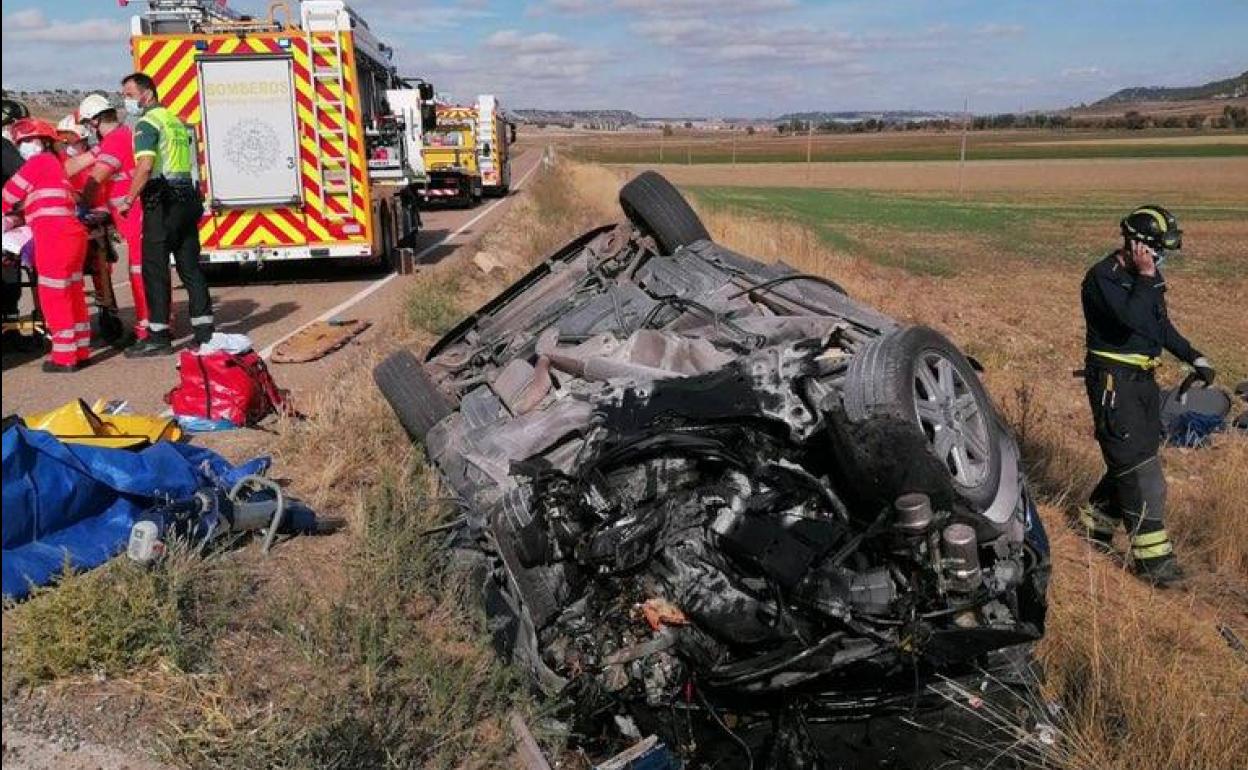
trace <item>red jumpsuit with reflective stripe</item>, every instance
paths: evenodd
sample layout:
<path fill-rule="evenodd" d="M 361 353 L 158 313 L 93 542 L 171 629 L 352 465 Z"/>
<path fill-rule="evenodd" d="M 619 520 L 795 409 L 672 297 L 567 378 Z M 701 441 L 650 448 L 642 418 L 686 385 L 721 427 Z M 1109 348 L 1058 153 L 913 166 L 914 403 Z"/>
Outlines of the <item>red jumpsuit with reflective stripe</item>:
<path fill-rule="evenodd" d="M 60 160 L 52 152 L 41 152 L 26 161 L 4 186 L 1 196 L 4 215 L 10 214 L 20 203 L 25 221 L 32 228 L 40 307 L 52 339 L 51 362 L 69 366 L 89 357 L 89 348 L 78 345 L 83 330 L 89 346 L 90 323 L 83 285 L 83 265 L 86 249 L 86 230 L 76 217 L 76 204 L 68 177 Z"/>
<path fill-rule="evenodd" d="M 124 214 L 120 210 L 124 197 L 128 194 L 135 166 L 132 132 L 129 126 L 121 125 L 104 135 L 95 151 L 97 169 L 102 165 L 110 171 L 111 175 L 105 187 L 106 200 L 114 225 L 121 234 L 127 245 L 130 284 L 136 316 L 136 336 L 140 339 L 146 339 L 148 332 L 148 310 L 142 275 L 142 205 L 137 201 Z"/>
<path fill-rule="evenodd" d="M 104 274 L 98 275 L 92 249 L 100 247 L 91 241 L 107 236 L 101 226 L 96 229 L 88 229 L 88 243 L 83 272 L 91 276 L 96 305 L 102 308 L 101 298 L 111 295 L 111 265 L 106 261 L 102 262 Z M 108 214 L 104 193 L 101 189 L 92 201 L 82 200 L 82 195 L 87 181 L 91 176 L 92 165 L 88 165 L 76 173 L 69 177 L 70 186 L 81 202 L 86 204 L 91 214 Z M 90 350 L 90 328 L 79 329 L 76 324 L 77 346 Z M 58 156 L 64 165 L 73 157 L 63 151 Z M 94 150 L 87 150 L 84 154 L 94 159 Z M 109 287 L 107 293 L 103 290 L 106 283 Z"/>

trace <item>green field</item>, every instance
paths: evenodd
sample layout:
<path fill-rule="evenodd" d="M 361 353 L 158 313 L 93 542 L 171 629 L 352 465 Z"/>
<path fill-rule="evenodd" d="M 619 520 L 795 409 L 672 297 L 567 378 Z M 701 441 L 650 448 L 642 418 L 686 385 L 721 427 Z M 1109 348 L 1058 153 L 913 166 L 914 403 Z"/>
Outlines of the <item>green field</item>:
<path fill-rule="evenodd" d="M 1058 259 L 1085 262 L 1100 248 L 1114 245 L 1115 223 L 1129 203 L 1116 200 L 1093 204 L 1047 204 L 1001 200 L 967 200 L 923 194 L 903 194 L 856 190 L 797 188 L 716 187 L 686 187 L 701 207 L 713 211 L 727 210 L 785 219 L 811 228 L 828 244 L 845 253 L 924 274 L 952 275 L 969 266 L 982 267 L 984 258 Z M 1192 224 L 1248 221 L 1245 208 L 1200 206 L 1185 225 L 1190 231 Z M 1185 271 L 1183 259 L 1175 259 L 1170 270 Z M 1232 263 L 1219 261 L 1216 269 L 1234 269 Z"/>
<path fill-rule="evenodd" d="M 595 162 L 648 164 L 665 163 L 709 164 L 744 163 L 903 161 L 957 160 L 962 139 L 958 133 L 902 133 L 871 135 L 817 135 L 809 139 L 803 136 L 749 136 L 729 137 L 694 134 L 661 138 L 655 135 L 594 136 L 573 140 L 568 149 L 574 157 Z M 1138 135 L 1091 133 L 1023 132 L 975 132 L 968 136 L 966 160 L 1001 160 L 1248 157 L 1248 145 L 1242 134 L 1177 134 L 1173 132 L 1150 132 Z"/>

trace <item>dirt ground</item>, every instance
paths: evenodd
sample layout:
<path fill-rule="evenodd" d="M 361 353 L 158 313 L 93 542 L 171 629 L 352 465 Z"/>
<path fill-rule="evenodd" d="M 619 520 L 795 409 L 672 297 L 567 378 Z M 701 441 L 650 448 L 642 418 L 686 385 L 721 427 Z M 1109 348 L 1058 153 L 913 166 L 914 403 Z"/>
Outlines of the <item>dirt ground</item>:
<path fill-rule="evenodd" d="M 1193 202 L 1222 203 L 1248 201 L 1248 158 L 1192 158 L 1188 159 L 1121 159 L 982 161 L 967 162 L 962 176 L 966 193 L 1015 193 L 1025 196 L 1057 193 L 1074 195 L 1148 193 L 1163 197 L 1169 193 L 1180 193 Z M 674 164 L 629 166 L 634 170 L 656 169 L 679 185 L 768 187 L 810 187 L 868 189 L 911 192 L 957 192 L 959 185 L 959 163 L 950 161 L 895 162 L 744 164 Z"/>

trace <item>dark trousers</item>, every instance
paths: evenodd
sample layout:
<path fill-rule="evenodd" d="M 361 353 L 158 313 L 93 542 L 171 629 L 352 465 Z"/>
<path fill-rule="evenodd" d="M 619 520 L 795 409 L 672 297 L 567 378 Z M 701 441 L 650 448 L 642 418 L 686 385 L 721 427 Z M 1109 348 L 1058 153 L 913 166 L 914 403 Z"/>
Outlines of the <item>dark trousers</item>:
<path fill-rule="evenodd" d="M 1169 555 L 1169 540 L 1164 534 L 1164 513 L 1166 497 L 1166 483 L 1159 453 L 1162 437 L 1160 410 L 1160 392 L 1152 372 L 1127 366 L 1108 366 L 1090 361 L 1086 369 L 1085 384 L 1095 424 L 1095 434 L 1106 465 L 1106 472 L 1094 491 L 1090 501 L 1096 516 L 1123 523 L 1131 537 L 1137 560 Z"/>
<path fill-rule="evenodd" d="M 149 328 L 151 338 L 158 342 L 170 341 L 171 275 L 168 262 L 171 253 L 178 274 L 188 294 L 190 321 L 196 343 L 208 342 L 214 331 L 213 309 L 207 280 L 200 265 L 201 250 L 198 233 L 198 223 L 203 211 L 202 203 L 194 192 L 164 192 L 148 196 L 145 190 L 142 241 L 142 274 L 149 311 Z"/>

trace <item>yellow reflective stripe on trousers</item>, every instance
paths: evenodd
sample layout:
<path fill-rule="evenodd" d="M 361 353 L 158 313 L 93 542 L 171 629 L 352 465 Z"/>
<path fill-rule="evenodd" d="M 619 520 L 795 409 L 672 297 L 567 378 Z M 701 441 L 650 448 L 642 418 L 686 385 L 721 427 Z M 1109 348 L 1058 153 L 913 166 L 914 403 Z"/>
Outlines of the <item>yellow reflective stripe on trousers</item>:
<path fill-rule="evenodd" d="M 1143 369 L 1152 369 L 1161 366 L 1161 357 L 1154 358 L 1143 354 L 1123 354 L 1104 351 L 1092 350 L 1090 352 L 1094 355 L 1108 360 L 1132 366 Z"/>
<path fill-rule="evenodd" d="M 1115 530 L 1117 525 L 1117 521 L 1101 513 L 1089 505 L 1079 511 L 1079 517 L 1082 524 L 1088 529 L 1094 532 L 1112 534 Z"/>
<path fill-rule="evenodd" d="M 1170 555 L 1174 550 L 1165 529 L 1154 532 L 1137 535 L 1132 538 L 1132 556 L 1138 559 L 1146 559 L 1157 558 Z"/>

